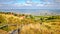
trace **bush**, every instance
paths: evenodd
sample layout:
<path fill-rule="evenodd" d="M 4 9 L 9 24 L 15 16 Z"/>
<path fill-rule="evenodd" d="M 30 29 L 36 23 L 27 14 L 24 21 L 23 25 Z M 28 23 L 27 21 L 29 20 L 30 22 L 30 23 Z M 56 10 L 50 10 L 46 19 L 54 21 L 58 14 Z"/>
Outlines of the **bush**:
<path fill-rule="evenodd" d="M 0 24 L 1 26 L 5 24 L 7 24 L 7 19 L 4 17 L 6 16 L 0 15 Z"/>

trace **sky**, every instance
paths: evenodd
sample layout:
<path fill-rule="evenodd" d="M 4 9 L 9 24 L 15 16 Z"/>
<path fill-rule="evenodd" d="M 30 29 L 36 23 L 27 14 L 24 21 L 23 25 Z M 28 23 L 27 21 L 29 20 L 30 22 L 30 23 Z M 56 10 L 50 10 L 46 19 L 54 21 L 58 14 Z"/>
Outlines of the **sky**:
<path fill-rule="evenodd" d="M 60 0 L 0 0 L 0 9 L 60 9 Z"/>

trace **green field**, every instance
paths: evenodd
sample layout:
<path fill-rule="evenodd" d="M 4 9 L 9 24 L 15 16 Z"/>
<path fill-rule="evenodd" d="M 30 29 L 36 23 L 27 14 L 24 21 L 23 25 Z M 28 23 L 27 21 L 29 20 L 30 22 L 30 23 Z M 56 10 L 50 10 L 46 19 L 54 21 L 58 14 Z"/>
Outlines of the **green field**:
<path fill-rule="evenodd" d="M 13 34 L 13 31 L 18 30 L 19 30 L 18 33 L 21 34 L 60 34 L 60 15 L 56 15 L 52 16 L 53 15 L 45 16 L 38 16 L 30 15 L 26 14 L 28 15 L 24 14 L 19 14 L 8 12 L 0 12 L 0 30 L 1 31 L 1 30 L 6 31 L 6 32 L 11 34 L 12 32 Z M 0 32 L 0 33 L 1 33 L 1 32 Z M 10 32 L 11 32 L 11 33 L 10 33 Z"/>

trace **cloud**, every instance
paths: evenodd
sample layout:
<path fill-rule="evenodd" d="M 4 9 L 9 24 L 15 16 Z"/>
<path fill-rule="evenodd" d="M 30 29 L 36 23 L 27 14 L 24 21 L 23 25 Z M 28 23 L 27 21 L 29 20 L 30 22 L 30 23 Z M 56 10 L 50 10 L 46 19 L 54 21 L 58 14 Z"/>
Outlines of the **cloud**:
<path fill-rule="evenodd" d="M 0 8 L 2 6 L 0 3 Z"/>
<path fill-rule="evenodd" d="M 59 2 L 60 0 L 46 0 L 46 2 L 41 2 L 41 3 L 39 3 L 37 2 L 37 3 L 36 2 L 29 2 L 29 1 L 27 1 L 28 3 L 19 3 L 15 1 L 18 1 L 18 0 L 0 0 L 0 9 L 11 9 L 12 7 L 13 9 L 60 9 L 60 2 Z M 45 0 L 44 1 L 45 1 Z M 50 2 L 51 1 L 51 2 Z"/>
<path fill-rule="evenodd" d="M 24 6 L 32 6 L 32 4 L 24 4 Z"/>
<path fill-rule="evenodd" d="M 56 4 L 34 4 L 36 5 L 30 4 L 0 4 L 0 9 L 60 9 L 60 5 Z"/>
<path fill-rule="evenodd" d="M 0 2 L 8 2 L 15 1 L 17 0 L 0 0 Z"/>
<path fill-rule="evenodd" d="M 60 0 L 54 0 L 52 1 L 59 2 L 60 4 Z"/>
<path fill-rule="evenodd" d="M 18 0 L 0 0 L 0 4 L 7 4 L 16 2 Z"/>
<path fill-rule="evenodd" d="M 18 7 L 25 6 L 32 6 L 32 4 L 22 3 L 16 3 L 14 4 L 11 5 Z"/>

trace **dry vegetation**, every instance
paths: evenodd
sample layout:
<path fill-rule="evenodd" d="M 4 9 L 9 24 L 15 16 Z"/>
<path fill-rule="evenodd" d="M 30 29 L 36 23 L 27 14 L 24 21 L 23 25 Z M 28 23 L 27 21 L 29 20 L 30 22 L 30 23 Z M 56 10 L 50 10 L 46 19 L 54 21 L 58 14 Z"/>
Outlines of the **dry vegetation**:
<path fill-rule="evenodd" d="M 2 29 L 0 31 L 3 30 L 10 33 L 11 34 L 11 33 L 14 33 L 12 31 L 18 30 L 18 33 L 17 34 L 19 33 L 19 34 L 60 34 L 60 15 L 56 15 L 56 16 L 32 16 L 32 15 L 25 15 L 25 14 L 15 14 L 15 13 L 10 13 L 10 12 L 7 12 L 5 13 L 5 12 L 0 12 L 0 29 Z M 19 30 L 18 29 L 19 29 Z M 1 33 L 2 33 L 2 32 Z"/>

